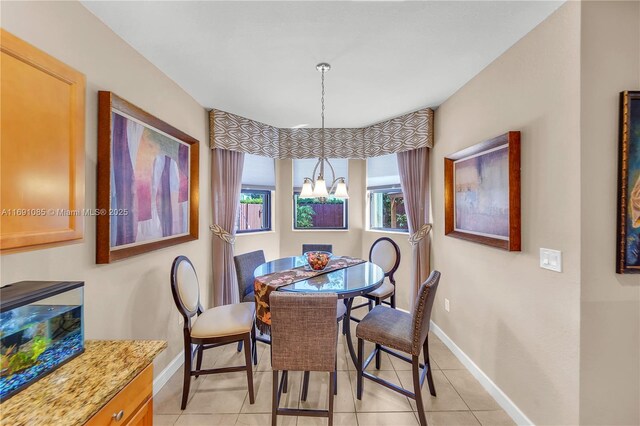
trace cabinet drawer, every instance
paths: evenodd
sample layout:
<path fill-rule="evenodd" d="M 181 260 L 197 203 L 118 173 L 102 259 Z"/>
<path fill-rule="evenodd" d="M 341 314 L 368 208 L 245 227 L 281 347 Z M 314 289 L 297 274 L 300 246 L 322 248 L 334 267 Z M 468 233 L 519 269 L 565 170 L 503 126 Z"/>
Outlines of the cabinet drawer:
<path fill-rule="evenodd" d="M 124 388 L 117 394 L 97 413 L 85 424 L 89 426 L 99 426 L 108 425 L 113 426 L 126 425 L 139 408 L 150 400 L 152 396 L 153 384 L 153 366 L 149 365 Z M 122 414 L 118 420 L 118 415 L 122 410 Z"/>

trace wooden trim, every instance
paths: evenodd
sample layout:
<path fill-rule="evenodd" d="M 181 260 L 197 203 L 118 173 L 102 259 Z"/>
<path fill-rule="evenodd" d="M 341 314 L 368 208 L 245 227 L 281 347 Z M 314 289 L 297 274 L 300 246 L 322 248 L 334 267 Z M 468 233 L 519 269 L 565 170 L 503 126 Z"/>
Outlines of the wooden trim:
<path fill-rule="evenodd" d="M 5 254 L 5 250 L 13 252 L 45 247 L 60 243 L 82 239 L 84 232 L 84 220 L 82 212 L 85 206 L 85 76 L 79 72 L 3 29 L 0 29 L 0 51 L 5 54 L 68 85 L 70 93 L 70 114 L 68 138 L 69 162 L 67 187 L 63 192 L 68 193 L 69 201 L 63 209 L 81 213 L 76 215 L 67 215 L 67 228 L 60 228 L 58 221 L 48 224 L 46 218 L 60 215 L 49 211 L 55 206 L 38 206 L 47 214 L 42 214 L 42 221 L 39 221 L 39 230 L 12 232 L 11 228 L 4 223 L 0 235 L 0 248 Z M 50 180 L 45 167 L 38 176 L 32 176 L 42 181 Z M 38 110 L 22 112 L 28 115 L 33 115 L 32 120 L 38 120 Z M 30 210 L 35 210 L 29 206 L 8 206 L 3 202 L 3 208 L 10 209 L 26 207 Z M 3 102 L 12 102 L 3 96 Z"/>
<path fill-rule="evenodd" d="M 448 156 L 444 160 L 445 200 L 445 235 L 478 243 L 510 251 L 521 251 L 521 166 L 520 131 L 511 131 L 504 134 L 459 151 Z M 505 144 L 508 145 L 509 190 L 509 236 L 508 240 L 473 234 L 455 229 L 455 198 L 454 175 L 454 161 L 487 151 Z"/>
<path fill-rule="evenodd" d="M 111 120 L 112 108 L 120 111 L 140 121 L 190 145 L 190 179 L 189 234 L 165 239 L 116 250 L 112 250 L 110 244 L 110 233 L 111 215 L 101 215 L 97 216 L 96 263 L 103 264 L 181 243 L 199 239 L 199 143 L 196 139 L 177 129 L 127 101 L 108 91 L 99 91 L 98 134 L 97 196 L 97 209 L 109 211 L 110 207 L 111 181 Z"/>
<path fill-rule="evenodd" d="M 630 126 L 630 100 L 640 100 L 640 91 L 624 91 L 620 93 L 619 110 L 619 141 L 618 164 L 618 191 L 617 230 L 616 273 L 621 274 L 635 274 L 640 273 L 640 266 L 630 265 L 626 263 L 627 219 L 628 209 L 627 201 L 629 197 L 628 177 L 629 171 L 629 153 L 631 149 Z"/>

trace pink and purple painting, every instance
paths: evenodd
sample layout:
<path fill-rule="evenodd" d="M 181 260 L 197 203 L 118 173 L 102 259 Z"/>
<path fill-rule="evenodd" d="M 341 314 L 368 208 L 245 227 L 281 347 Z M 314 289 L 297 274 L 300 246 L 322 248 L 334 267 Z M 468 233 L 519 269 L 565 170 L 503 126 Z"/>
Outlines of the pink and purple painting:
<path fill-rule="evenodd" d="M 110 245 L 113 249 L 189 234 L 189 210 L 190 145 L 113 109 L 111 115 L 111 133 L 112 137 L 111 154 L 111 185 L 110 202 L 111 210 L 126 213 L 111 216 Z"/>
<path fill-rule="evenodd" d="M 455 230 L 473 234 L 507 240 L 509 236 L 509 153 L 507 144 L 454 162 L 455 219 Z"/>

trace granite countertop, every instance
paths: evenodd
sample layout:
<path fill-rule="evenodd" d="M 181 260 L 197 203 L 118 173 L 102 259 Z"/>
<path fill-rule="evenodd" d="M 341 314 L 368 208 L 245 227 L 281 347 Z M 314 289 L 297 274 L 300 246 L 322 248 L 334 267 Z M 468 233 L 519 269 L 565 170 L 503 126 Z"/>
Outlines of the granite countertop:
<path fill-rule="evenodd" d="M 0 405 L 0 424 L 5 425 L 81 425 L 87 421 L 135 377 L 146 368 L 167 345 L 165 341 L 147 340 L 86 340 L 84 353 L 23 390 Z"/>

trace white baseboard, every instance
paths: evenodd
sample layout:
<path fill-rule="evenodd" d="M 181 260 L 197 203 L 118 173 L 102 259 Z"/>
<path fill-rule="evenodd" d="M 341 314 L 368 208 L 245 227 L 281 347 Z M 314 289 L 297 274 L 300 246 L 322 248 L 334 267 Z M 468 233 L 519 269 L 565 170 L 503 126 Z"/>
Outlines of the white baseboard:
<path fill-rule="evenodd" d="M 463 352 L 432 320 L 431 322 L 430 329 L 451 351 L 458 359 L 480 383 L 485 389 L 514 421 L 517 425 L 535 425 L 515 404 L 471 359 L 468 355 Z"/>
<path fill-rule="evenodd" d="M 153 397 L 157 394 L 173 375 L 182 365 L 184 361 L 184 353 L 180 352 L 153 380 Z"/>

